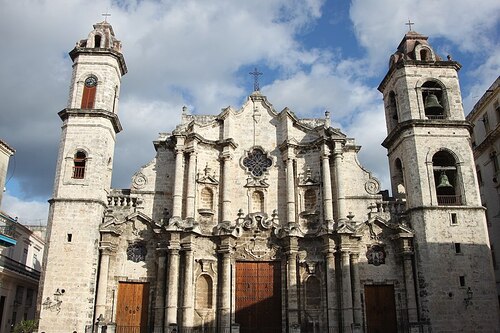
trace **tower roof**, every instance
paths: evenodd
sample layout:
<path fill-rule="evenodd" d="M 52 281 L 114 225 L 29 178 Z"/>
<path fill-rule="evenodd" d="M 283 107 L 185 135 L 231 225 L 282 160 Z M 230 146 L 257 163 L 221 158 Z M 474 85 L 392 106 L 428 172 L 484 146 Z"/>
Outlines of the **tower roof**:
<path fill-rule="evenodd" d="M 404 36 L 398 47 L 396 52 L 391 56 L 391 65 L 396 63 L 400 60 L 424 60 L 418 58 L 415 53 L 417 46 L 425 47 L 433 53 L 432 48 L 428 42 L 428 36 L 423 35 L 415 31 L 408 31 Z M 432 60 L 436 61 L 440 61 L 442 60 L 439 56 L 435 55 Z"/>
<path fill-rule="evenodd" d="M 127 69 L 124 58 L 121 52 L 122 46 L 121 42 L 116 37 L 112 27 L 106 20 L 93 25 L 93 30 L 89 33 L 88 37 L 77 42 L 75 47 L 69 54 L 73 61 L 81 54 L 88 54 L 99 55 L 108 54 L 117 58 L 120 64 L 120 67 L 123 75 L 127 73 Z"/>

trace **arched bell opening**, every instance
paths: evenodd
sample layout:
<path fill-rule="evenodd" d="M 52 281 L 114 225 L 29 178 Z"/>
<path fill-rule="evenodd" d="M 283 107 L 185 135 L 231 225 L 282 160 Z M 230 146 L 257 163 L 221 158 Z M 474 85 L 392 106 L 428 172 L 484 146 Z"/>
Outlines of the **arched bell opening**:
<path fill-rule="evenodd" d="M 433 157 L 433 169 L 435 186 L 437 197 L 438 205 L 461 205 L 460 186 L 455 158 L 447 151 L 438 151 Z"/>
<path fill-rule="evenodd" d="M 436 82 L 432 81 L 426 81 L 422 86 L 422 97 L 424 104 L 424 108 L 425 116 L 429 119 L 444 119 L 445 117 L 444 96 L 442 87 Z"/>
<path fill-rule="evenodd" d="M 402 161 L 398 158 L 397 157 L 394 163 L 393 182 L 393 195 L 397 198 L 404 198 L 406 195 L 403 167 Z"/>
<path fill-rule="evenodd" d="M 100 35 L 96 34 L 94 37 L 94 47 L 96 48 L 100 48 L 101 46 L 101 41 L 102 39 Z"/>

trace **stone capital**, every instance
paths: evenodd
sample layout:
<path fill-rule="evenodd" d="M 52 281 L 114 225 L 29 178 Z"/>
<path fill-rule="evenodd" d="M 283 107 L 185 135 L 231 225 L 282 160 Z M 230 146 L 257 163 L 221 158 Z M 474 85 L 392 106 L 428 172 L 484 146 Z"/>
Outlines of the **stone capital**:
<path fill-rule="evenodd" d="M 102 254 L 105 255 L 113 255 L 115 252 L 116 254 L 117 246 L 117 245 L 111 242 L 107 241 L 101 241 L 99 244 L 99 248 Z"/>

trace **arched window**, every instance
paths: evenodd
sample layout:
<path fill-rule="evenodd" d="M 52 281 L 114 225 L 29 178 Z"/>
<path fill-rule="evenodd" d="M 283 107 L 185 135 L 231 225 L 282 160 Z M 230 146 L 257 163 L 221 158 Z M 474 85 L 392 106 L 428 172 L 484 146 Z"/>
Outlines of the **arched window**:
<path fill-rule="evenodd" d="M 422 96 L 424 103 L 424 108 L 425 116 L 429 119 L 445 119 L 445 112 L 443 100 L 443 91 L 440 85 L 436 82 L 430 81 L 426 81 L 422 86 Z"/>
<path fill-rule="evenodd" d="M 389 106 L 390 110 L 391 118 L 397 122 L 398 122 L 399 118 L 398 113 L 396 101 L 396 96 L 394 92 L 392 90 L 389 94 Z"/>
<path fill-rule="evenodd" d="M 200 199 L 201 197 L 200 208 L 203 209 L 207 209 L 212 210 L 213 208 L 213 200 L 214 202 L 213 196 L 213 192 L 210 188 L 206 187 L 204 187 L 201 191 Z"/>
<path fill-rule="evenodd" d="M 421 61 L 429 61 L 430 59 L 428 50 L 426 48 L 422 48 L 420 51 L 420 57 Z"/>
<path fill-rule="evenodd" d="M 100 48 L 101 46 L 101 36 L 99 35 L 95 35 L 94 40 L 94 47 L 96 48 Z"/>
<path fill-rule="evenodd" d="M 265 208 L 264 207 L 264 194 L 260 191 L 254 191 L 252 194 L 252 206 L 253 212 L 264 212 Z"/>
<path fill-rule="evenodd" d="M 319 279 L 314 276 L 310 276 L 306 281 L 305 287 L 306 295 L 305 300 L 306 298 L 306 307 L 309 309 L 313 309 L 322 307 L 321 306 L 321 290 L 320 283 Z"/>
<path fill-rule="evenodd" d="M 393 176 L 393 182 L 395 185 L 396 197 L 404 197 L 406 193 L 405 186 L 404 178 L 403 167 L 401 160 L 398 158 L 396 158 L 395 163 L 394 173 Z"/>
<path fill-rule="evenodd" d="M 213 295 L 212 280 L 210 276 L 203 274 L 198 277 L 196 284 L 196 309 L 211 309 L 213 302 Z"/>
<path fill-rule="evenodd" d="M 438 205 L 461 205 L 460 184 L 458 181 L 458 176 L 455 158 L 447 151 L 438 151 L 433 157 L 433 169 Z"/>
<path fill-rule="evenodd" d="M 317 200 L 316 191 L 313 189 L 307 189 L 304 194 L 304 210 L 308 212 L 313 212 L 316 210 L 316 206 Z"/>
<path fill-rule="evenodd" d="M 85 176 L 86 156 L 85 152 L 79 151 L 74 155 L 73 177 L 71 178 L 78 179 L 83 179 Z"/>
<path fill-rule="evenodd" d="M 85 79 L 81 107 L 83 109 L 90 109 L 94 108 L 95 99 L 96 93 L 97 79 L 95 76 L 91 75 Z"/>
<path fill-rule="evenodd" d="M 492 164 L 493 168 L 493 174 L 496 178 L 496 176 L 500 171 L 500 167 L 497 154 L 496 151 L 492 151 L 490 154 L 490 160 Z"/>

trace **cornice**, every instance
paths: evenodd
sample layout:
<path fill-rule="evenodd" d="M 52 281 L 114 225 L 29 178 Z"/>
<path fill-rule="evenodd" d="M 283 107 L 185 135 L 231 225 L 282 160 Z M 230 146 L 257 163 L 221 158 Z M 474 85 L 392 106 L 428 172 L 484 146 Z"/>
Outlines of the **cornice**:
<path fill-rule="evenodd" d="M 58 114 L 63 122 L 70 117 L 99 117 L 107 119 L 111 122 L 116 133 L 122 132 L 122 127 L 118 117 L 115 113 L 110 112 L 103 109 L 78 109 L 66 108 L 58 113 Z"/>

